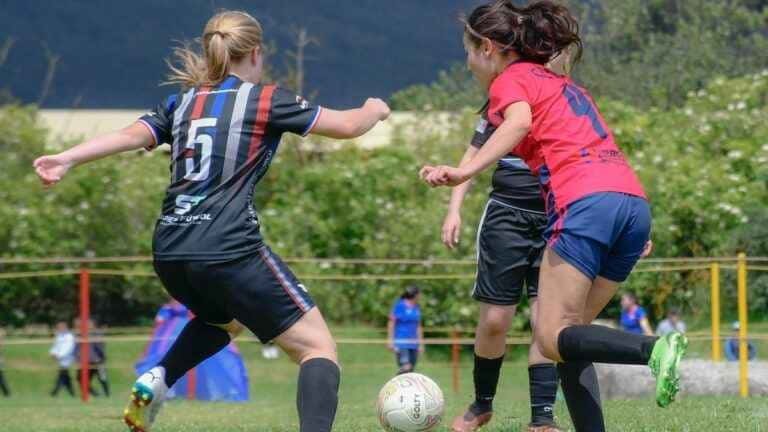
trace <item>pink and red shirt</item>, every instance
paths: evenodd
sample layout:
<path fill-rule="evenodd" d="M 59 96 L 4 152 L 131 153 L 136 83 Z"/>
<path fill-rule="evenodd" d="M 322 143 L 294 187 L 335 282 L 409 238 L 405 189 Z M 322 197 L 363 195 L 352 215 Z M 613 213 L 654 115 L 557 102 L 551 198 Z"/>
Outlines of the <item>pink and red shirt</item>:
<path fill-rule="evenodd" d="M 512 103 L 525 102 L 530 105 L 532 113 L 532 124 L 530 132 L 512 151 L 521 157 L 539 178 L 549 210 L 563 210 L 571 203 L 591 194 L 599 192 L 619 192 L 647 199 L 639 180 L 615 142 L 611 132 L 588 93 L 569 78 L 552 73 L 542 65 L 521 61 L 510 64 L 494 81 L 489 90 L 490 104 L 488 115 L 490 123 L 497 128 L 504 120 L 504 112 Z"/>

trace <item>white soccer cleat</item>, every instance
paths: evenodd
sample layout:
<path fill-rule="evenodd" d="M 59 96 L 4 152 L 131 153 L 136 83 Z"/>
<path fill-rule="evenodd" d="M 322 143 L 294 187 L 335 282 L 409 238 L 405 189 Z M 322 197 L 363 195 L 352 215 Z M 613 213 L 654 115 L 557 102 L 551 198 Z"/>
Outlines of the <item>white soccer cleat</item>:
<path fill-rule="evenodd" d="M 155 367 L 139 377 L 132 387 L 130 402 L 124 411 L 124 422 L 128 425 L 130 432 L 149 432 L 156 417 L 163 405 L 168 388 L 165 383 L 165 370 L 161 367 Z"/>

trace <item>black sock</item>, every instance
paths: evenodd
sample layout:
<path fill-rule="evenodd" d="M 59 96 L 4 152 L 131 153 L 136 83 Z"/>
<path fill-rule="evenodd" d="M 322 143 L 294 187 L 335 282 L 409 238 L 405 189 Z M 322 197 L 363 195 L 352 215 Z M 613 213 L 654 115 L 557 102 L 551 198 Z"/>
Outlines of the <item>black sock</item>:
<path fill-rule="evenodd" d="M 605 432 L 605 427 L 601 405 L 599 385 L 594 365 L 590 362 L 577 362 L 561 363 L 557 365 L 563 392 L 574 427 L 576 432 Z"/>
<path fill-rule="evenodd" d="M 600 325 L 576 325 L 563 329 L 560 333 L 558 339 L 558 350 L 563 361 L 582 361 L 604 363 L 629 364 L 647 364 L 650 358 L 653 347 L 658 338 L 625 332 Z"/>
<path fill-rule="evenodd" d="M 324 358 L 315 358 L 302 363 L 299 374 L 297 397 L 297 405 L 300 421 L 300 432 L 330 432 L 334 421 L 338 403 L 338 393 L 340 377 L 340 370 L 334 362 Z"/>
<path fill-rule="evenodd" d="M 558 377 L 556 365 L 549 363 L 529 366 L 528 370 L 529 376 L 529 388 L 531 407 L 531 426 L 545 426 L 554 424 L 554 407 L 558 385 Z"/>
<path fill-rule="evenodd" d="M 193 318 L 185 327 L 170 349 L 158 365 L 165 368 L 165 377 L 166 385 L 170 388 L 188 371 L 200 363 L 218 352 L 229 344 L 230 336 L 226 331 L 220 328 L 206 323 L 198 318 Z"/>
<path fill-rule="evenodd" d="M 495 396 L 501 369 L 504 360 L 504 356 L 493 359 L 489 359 L 481 357 L 475 354 L 473 376 L 474 381 L 476 398 L 474 402 L 470 407 L 470 411 L 477 415 L 492 411 L 492 403 Z"/>

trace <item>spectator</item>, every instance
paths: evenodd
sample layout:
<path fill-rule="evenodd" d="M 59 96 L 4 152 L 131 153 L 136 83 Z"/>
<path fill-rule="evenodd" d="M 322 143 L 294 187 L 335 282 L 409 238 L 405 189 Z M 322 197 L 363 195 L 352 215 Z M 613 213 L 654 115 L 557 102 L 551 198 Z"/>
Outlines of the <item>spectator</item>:
<path fill-rule="evenodd" d="M 3 361 L 2 354 L 0 351 L 0 392 L 2 392 L 5 397 L 10 397 L 10 391 L 5 379 L 3 372 Z M 0 327 L 0 349 L 4 341 L 5 331 Z"/>
<path fill-rule="evenodd" d="M 727 340 L 725 346 L 725 354 L 728 361 L 739 361 L 739 352 L 740 344 L 739 337 L 740 323 L 736 320 L 732 325 L 732 327 L 734 332 L 732 337 Z M 751 342 L 747 340 L 747 357 L 749 361 L 756 359 L 757 355 L 756 348 Z"/>
<path fill-rule="evenodd" d="M 88 347 L 89 351 L 88 360 L 89 364 L 88 379 L 89 393 L 95 396 L 99 396 L 99 393 L 95 391 L 91 385 L 92 380 L 95 375 L 100 384 L 105 397 L 109 397 L 109 384 L 106 372 L 106 352 L 103 331 L 96 326 L 93 320 L 89 320 L 89 340 Z M 77 375 L 78 381 L 81 379 L 82 371 L 80 363 L 81 349 L 82 342 L 77 344 L 75 352 L 75 360 L 78 366 Z"/>
<path fill-rule="evenodd" d="M 57 361 L 59 368 L 55 386 L 51 393 L 53 397 L 57 396 L 60 389 L 64 387 L 73 398 L 75 396 L 69 372 L 69 369 L 74 361 L 75 339 L 66 322 L 63 321 L 56 324 L 56 333 L 54 343 L 50 351 L 51 356 Z"/>
<path fill-rule="evenodd" d="M 654 334 L 649 323 L 645 310 L 638 304 L 637 297 L 631 293 L 625 293 L 621 299 L 621 305 L 622 309 L 621 318 L 621 326 L 623 330 L 631 333 L 642 334 L 650 336 Z"/>
<path fill-rule="evenodd" d="M 419 353 L 423 353 L 424 349 L 423 338 L 423 331 L 421 323 L 421 312 L 418 302 L 420 294 L 418 287 L 409 285 L 391 311 L 388 326 L 388 346 L 396 355 L 396 359 L 399 367 L 398 374 L 412 372 L 415 368 Z"/>
<path fill-rule="evenodd" d="M 686 325 L 680 317 L 679 310 L 675 308 L 670 308 L 667 313 L 667 317 L 659 323 L 656 330 L 656 334 L 661 337 L 666 335 L 672 332 L 686 333 Z"/>

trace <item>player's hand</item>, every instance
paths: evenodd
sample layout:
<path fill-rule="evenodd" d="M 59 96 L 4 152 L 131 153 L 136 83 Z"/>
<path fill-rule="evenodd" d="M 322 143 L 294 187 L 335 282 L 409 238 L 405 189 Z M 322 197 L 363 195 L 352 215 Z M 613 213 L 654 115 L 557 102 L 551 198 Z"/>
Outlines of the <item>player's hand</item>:
<path fill-rule="evenodd" d="M 653 244 L 652 240 L 648 240 L 641 255 L 641 258 L 645 258 L 649 256 L 652 253 L 653 249 Z"/>
<path fill-rule="evenodd" d="M 422 342 L 419 346 L 418 351 L 421 355 L 422 354 L 425 352 L 425 346 Z"/>
<path fill-rule="evenodd" d="M 386 120 L 390 114 L 390 109 L 388 105 L 382 100 L 378 98 L 368 98 L 365 103 L 363 107 L 364 109 L 373 111 L 378 114 L 378 117 L 380 121 Z"/>
<path fill-rule="evenodd" d="M 445 186 L 457 186 L 469 180 L 470 176 L 461 169 L 444 165 L 436 166 L 432 166 L 426 165 L 420 171 L 420 177 L 432 187 Z"/>
<path fill-rule="evenodd" d="M 69 160 L 59 155 L 52 155 L 50 156 L 43 156 L 36 159 L 33 164 L 36 173 L 45 187 L 49 187 L 59 182 L 73 165 Z"/>
<path fill-rule="evenodd" d="M 390 340 L 387 344 L 387 348 L 389 351 L 396 352 L 394 345 Z"/>
<path fill-rule="evenodd" d="M 442 228 L 442 241 L 448 249 L 452 249 L 459 243 L 459 239 L 462 221 L 459 212 L 449 212 L 446 216 Z"/>

